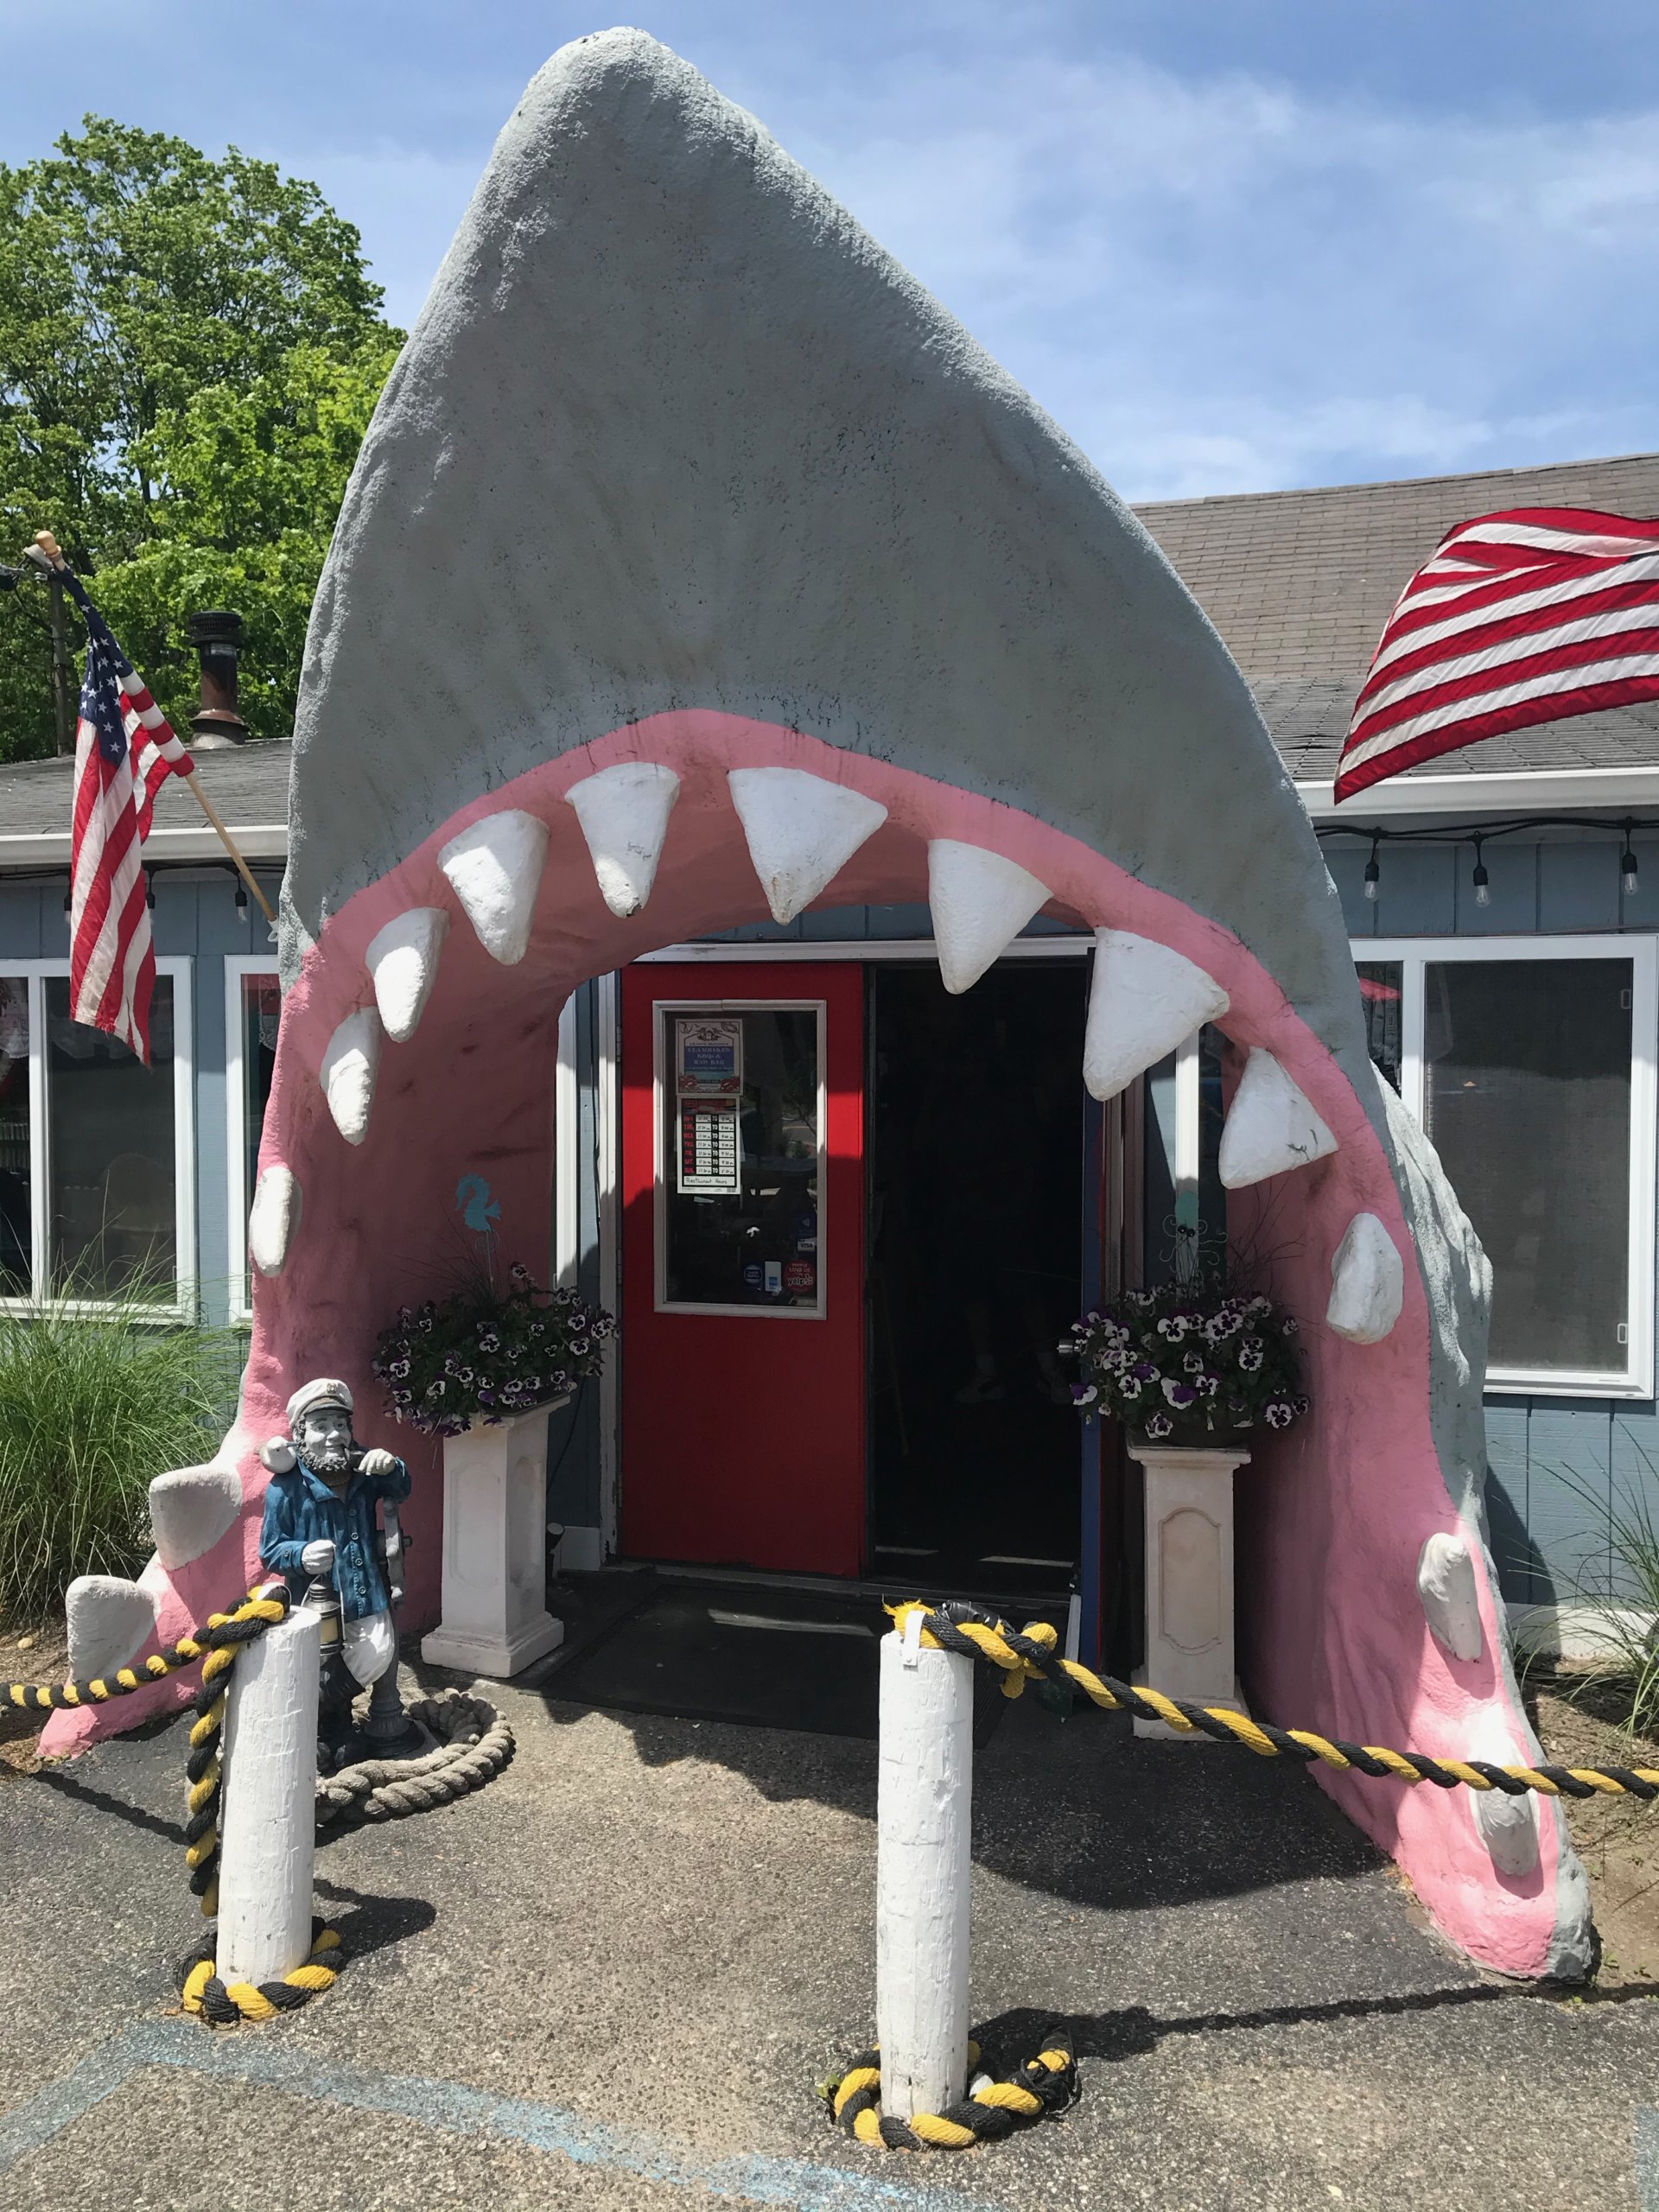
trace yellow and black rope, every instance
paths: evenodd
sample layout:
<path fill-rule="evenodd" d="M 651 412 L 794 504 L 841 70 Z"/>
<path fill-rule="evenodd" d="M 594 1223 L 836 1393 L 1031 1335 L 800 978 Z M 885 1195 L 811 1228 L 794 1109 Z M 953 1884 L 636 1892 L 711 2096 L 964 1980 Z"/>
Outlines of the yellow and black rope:
<path fill-rule="evenodd" d="M 314 1926 L 312 1949 L 305 1963 L 282 1979 L 258 1984 L 245 1982 L 226 1983 L 217 1974 L 212 1946 L 199 1947 L 181 1961 L 177 1975 L 183 2009 L 214 2026 L 264 2020 L 282 2012 L 296 2010 L 334 1985 L 345 1956 L 337 1931 L 319 1923 Z"/>
<path fill-rule="evenodd" d="M 1056 2116 L 1074 2101 L 1077 2092 L 1076 2064 L 1071 2037 L 1057 2026 L 1045 2031 L 1038 2055 L 1005 2080 L 983 2082 L 941 2113 L 918 2113 L 907 2120 L 880 2113 L 880 2055 L 874 2048 L 857 2054 L 842 2075 L 822 2084 L 819 2091 L 836 2123 L 861 2144 L 899 2150 L 966 2148 L 1001 2139 L 1039 2119 Z M 969 2069 L 979 2063 L 978 2046 L 969 2045 Z"/>
<path fill-rule="evenodd" d="M 256 1586 L 248 1600 L 233 1613 L 212 1615 L 207 1626 L 195 1629 L 164 1653 L 152 1655 L 138 1667 L 122 1667 L 109 1676 L 59 1684 L 11 1683 L 4 1688 L 4 1698 L 14 1708 L 47 1712 L 105 1703 L 148 1687 L 203 1659 L 209 1652 L 250 1641 L 287 1612 L 285 1586 Z M 259 1606 L 272 1606 L 274 1611 L 258 1611 Z"/>
<path fill-rule="evenodd" d="M 934 1607 L 912 1600 L 889 1609 L 901 1634 L 910 1615 L 923 1615 L 922 1644 L 984 1660 L 1002 1670 L 1004 1694 L 1017 1697 L 1031 1678 L 1074 1685 L 1100 1707 L 1138 1712 L 1185 1732 L 1200 1732 L 1219 1741 L 1239 1744 L 1264 1758 L 1283 1757 L 1382 1778 L 1451 1788 L 1580 1798 L 1622 1793 L 1649 1802 L 1659 1796 L 1659 1768 L 1500 1765 L 1484 1761 L 1435 1758 L 1424 1753 L 1357 1745 L 1307 1730 L 1286 1730 L 1225 1708 L 1210 1708 L 1121 1681 L 1058 1656 L 1057 1630 L 1041 1621 L 1018 1631 L 994 1614 L 961 1600 Z"/>

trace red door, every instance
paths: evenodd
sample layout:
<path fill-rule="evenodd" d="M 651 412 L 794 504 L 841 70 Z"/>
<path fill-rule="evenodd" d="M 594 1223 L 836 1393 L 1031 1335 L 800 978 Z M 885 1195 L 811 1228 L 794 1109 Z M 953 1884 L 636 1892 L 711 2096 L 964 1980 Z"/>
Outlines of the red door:
<path fill-rule="evenodd" d="M 635 965 L 622 974 L 622 1395 L 620 1506 L 622 1550 L 630 1556 L 853 1576 L 862 1565 L 865 1530 L 863 1166 L 863 975 L 857 963 Z"/>

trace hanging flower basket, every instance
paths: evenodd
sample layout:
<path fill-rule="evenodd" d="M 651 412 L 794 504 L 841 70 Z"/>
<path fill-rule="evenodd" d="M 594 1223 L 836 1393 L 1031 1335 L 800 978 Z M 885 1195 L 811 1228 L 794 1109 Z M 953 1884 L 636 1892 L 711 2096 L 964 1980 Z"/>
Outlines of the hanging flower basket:
<path fill-rule="evenodd" d="M 1309 1401 L 1301 1394 L 1294 1342 L 1298 1325 L 1293 1318 L 1276 1316 L 1269 1299 L 1230 1294 L 1218 1280 L 1179 1281 L 1125 1294 L 1109 1306 L 1080 1319 L 1058 1350 L 1078 1362 L 1071 1395 L 1081 1414 L 1108 1414 L 1153 1444 L 1236 1443 L 1255 1427 L 1285 1429 L 1307 1412 Z"/>
<path fill-rule="evenodd" d="M 573 1290 L 543 1290 L 522 1265 L 514 1264 L 505 1294 L 480 1281 L 441 1301 L 400 1308 L 398 1318 L 380 1337 L 372 1370 L 385 1384 L 387 1413 L 431 1435 L 458 1436 L 475 1422 L 493 1426 L 558 1402 L 601 1369 L 604 1341 L 615 1333 L 615 1319 L 602 1309 L 584 1304 Z"/>

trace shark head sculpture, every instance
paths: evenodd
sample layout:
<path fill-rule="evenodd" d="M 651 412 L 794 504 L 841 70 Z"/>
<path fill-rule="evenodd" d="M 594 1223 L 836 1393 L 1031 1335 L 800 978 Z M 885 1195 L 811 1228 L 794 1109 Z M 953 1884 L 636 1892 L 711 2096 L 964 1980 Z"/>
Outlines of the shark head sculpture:
<path fill-rule="evenodd" d="M 1353 1740 L 1503 1762 L 1540 1756 L 1516 1692 L 1482 1510 L 1487 1264 L 1431 1150 L 1370 1065 L 1343 915 L 1306 816 L 1236 667 L 1164 556 L 1083 454 L 967 334 L 741 111 L 645 34 L 614 30 L 556 54 L 510 118 L 365 441 L 314 611 L 298 716 L 281 934 L 285 1005 L 250 1235 L 260 1280 L 239 1418 L 213 1467 L 173 1476 L 139 1609 L 164 1642 L 255 1567 L 264 1438 L 299 1376 L 338 1370 L 364 1387 L 376 1331 L 440 1267 L 459 1179 L 481 1168 L 500 1206 L 501 1256 L 538 1265 L 547 1251 L 550 1094 L 557 1008 L 571 988 L 660 944 L 825 903 L 931 900 L 946 985 L 965 988 L 1042 907 L 1096 932 L 1084 1079 L 1107 1098 L 1208 1020 L 1231 1040 L 1233 1088 L 1221 1163 L 1240 1227 L 1273 1209 L 1277 1294 L 1301 1319 L 1310 1418 L 1258 1452 L 1241 1504 L 1240 1577 L 1251 1693 L 1271 1718 Z M 1405 1869 L 1444 1931 L 1478 1959 L 1516 1974 L 1581 1974 L 1592 1946 L 1586 1888 L 1554 1804 L 1318 1773 L 1325 1788 Z M 435 1590 L 437 1545 L 413 1554 L 411 1605 Z M 111 1720 L 60 1713 L 48 1732 L 62 1749 Z"/>

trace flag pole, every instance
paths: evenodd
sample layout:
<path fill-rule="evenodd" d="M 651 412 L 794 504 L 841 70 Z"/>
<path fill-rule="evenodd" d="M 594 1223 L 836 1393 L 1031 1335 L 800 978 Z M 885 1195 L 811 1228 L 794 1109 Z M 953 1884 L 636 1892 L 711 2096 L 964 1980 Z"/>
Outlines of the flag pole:
<path fill-rule="evenodd" d="M 184 776 L 207 820 L 211 823 L 243 880 L 269 924 L 275 929 L 276 918 L 228 828 L 206 795 L 196 768 L 192 765 Z M 44 530 L 35 532 L 34 544 L 41 558 L 54 570 L 67 568 L 54 533 Z"/>

